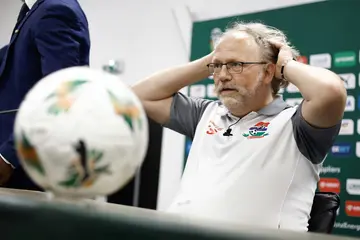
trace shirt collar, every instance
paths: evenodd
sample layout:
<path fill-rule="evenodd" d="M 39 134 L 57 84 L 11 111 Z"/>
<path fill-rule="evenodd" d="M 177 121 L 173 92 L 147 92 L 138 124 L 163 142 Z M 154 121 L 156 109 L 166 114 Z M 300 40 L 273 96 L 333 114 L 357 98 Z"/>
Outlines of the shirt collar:
<path fill-rule="evenodd" d="M 257 112 L 258 114 L 263 115 L 270 116 L 275 115 L 279 113 L 285 109 L 289 107 L 289 106 L 283 99 L 282 95 L 277 95 L 273 101 L 269 104 L 258 111 Z M 218 112 L 221 116 L 230 115 L 231 117 L 231 114 L 227 108 L 219 101 L 218 102 L 218 103 L 220 106 L 219 112 Z"/>
<path fill-rule="evenodd" d="M 32 7 L 33 7 L 37 0 L 25 0 L 25 2 L 27 5 L 30 10 Z"/>

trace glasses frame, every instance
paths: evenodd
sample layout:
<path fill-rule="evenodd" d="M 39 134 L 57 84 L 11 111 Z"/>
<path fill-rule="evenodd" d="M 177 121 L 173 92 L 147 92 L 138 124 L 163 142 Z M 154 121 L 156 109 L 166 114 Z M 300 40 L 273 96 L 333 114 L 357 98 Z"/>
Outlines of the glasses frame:
<path fill-rule="evenodd" d="M 236 62 L 218 63 L 210 63 L 206 65 L 208 68 L 209 73 L 212 75 L 219 74 L 221 71 L 224 65 L 225 65 L 227 70 L 230 74 L 233 73 L 239 74 L 243 72 L 244 65 L 257 64 L 267 64 L 268 62 L 261 61 L 259 62 L 248 62 L 236 61 Z M 241 64 L 241 71 L 231 71 L 231 67 L 233 67 L 229 64 Z M 215 70 L 212 73 L 211 70 L 211 66 L 214 70 L 215 69 L 214 65 L 215 64 L 220 64 L 221 66 L 220 71 L 217 73 L 215 73 Z"/>

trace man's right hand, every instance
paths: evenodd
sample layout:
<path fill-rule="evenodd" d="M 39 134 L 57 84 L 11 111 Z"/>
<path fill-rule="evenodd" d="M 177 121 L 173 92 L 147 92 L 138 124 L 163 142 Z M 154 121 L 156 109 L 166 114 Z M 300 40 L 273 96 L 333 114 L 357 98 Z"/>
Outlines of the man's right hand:
<path fill-rule="evenodd" d="M 4 186 L 7 183 L 11 176 L 13 172 L 13 169 L 11 165 L 4 161 L 4 160 L 0 155 L 0 186 Z"/>

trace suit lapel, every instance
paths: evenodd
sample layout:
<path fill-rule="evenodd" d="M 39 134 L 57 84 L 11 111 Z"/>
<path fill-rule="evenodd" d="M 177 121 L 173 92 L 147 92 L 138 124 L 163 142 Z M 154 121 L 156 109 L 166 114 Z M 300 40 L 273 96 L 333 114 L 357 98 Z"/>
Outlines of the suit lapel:
<path fill-rule="evenodd" d="M 17 37 L 19 32 L 23 26 L 24 24 L 31 15 L 32 13 L 36 11 L 36 10 L 44 0 L 38 0 L 29 11 L 27 14 L 21 21 L 15 29 L 13 33 L 13 35 L 10 42 L 9 46 L 14 42 Z"/>

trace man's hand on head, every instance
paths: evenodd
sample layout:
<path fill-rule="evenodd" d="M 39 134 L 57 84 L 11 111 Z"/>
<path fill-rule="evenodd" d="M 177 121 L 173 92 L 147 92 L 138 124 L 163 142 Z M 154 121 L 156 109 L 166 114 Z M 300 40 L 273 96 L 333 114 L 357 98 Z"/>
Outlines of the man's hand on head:
<path fill-rule="evenodd" d="M 281 69 L 286 62 L 292 60 L 293 58 L 293 54 L 291 48 L 287 45 L 278 41 L 273 40 L 269 40 L 269 43 L 273 46 L 279 50 L 278 57 L 276 65 L 276 68 L 275 77 L 279 79 L 283 79 L 283 77 L 281 73 Z"/>

